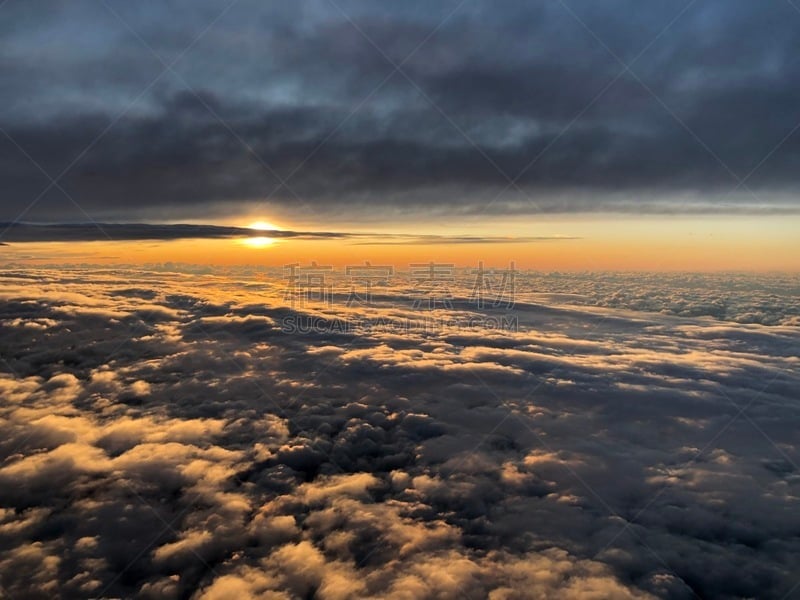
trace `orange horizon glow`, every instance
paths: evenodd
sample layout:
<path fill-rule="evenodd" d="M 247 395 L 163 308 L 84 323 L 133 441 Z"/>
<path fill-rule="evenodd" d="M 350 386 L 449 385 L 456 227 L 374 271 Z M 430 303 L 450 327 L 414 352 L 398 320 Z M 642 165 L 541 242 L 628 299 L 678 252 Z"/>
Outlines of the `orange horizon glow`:
<path fill-rule="evenodd" d="M 799 217 L 781 217 L 675 218 L 558 219 L 542 220 L 533 225 L 522 223 L 467 224 L 449 229 L 449 234 L 496 237 L 565 236 L 574 239 L 548 239 L 518 243 L 387 243 L 386 235 L 404 230 L 385 225 L 386 232 L 358 240 L 309 240 L 255 235 L 243 238 L 163 241 L 13 243 L 2 248 L 2 256 L 10 263 L 62 263 L 135 264 L 168 262 L 217 265 L 257 265 L 277 267 L 293 263 L 309 264 L 313 261 L 338 267 L 368 262 L 390 264 L 401 270 L 410 263 L 434 261 L 474 267 L 480 261 L 493 266 L 507 266 L 512 260 L 519 269 L 550 271 L 768 271 L 800 272 Z M 292 230 L 262 219 L 250 222 L 246 227 L 258 231 Z M 417 227 L 415 234 L 442 234 L 441 229 Z"/>

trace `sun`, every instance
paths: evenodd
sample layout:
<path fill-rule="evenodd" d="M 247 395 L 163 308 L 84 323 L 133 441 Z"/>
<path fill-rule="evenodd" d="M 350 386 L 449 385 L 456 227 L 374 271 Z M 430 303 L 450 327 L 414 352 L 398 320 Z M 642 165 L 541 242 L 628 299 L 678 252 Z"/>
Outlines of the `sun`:
<path fill-rule="evenodd" d="M 279 227 L 267 221 L 260 220 L 250 223 L 247 227 L 250 229 L 266 231 L 275 231 L 280 229 Z"/>
<path fill-rule="evenodd" d="M 249 238 L 244 238 L 242 241 L 243 244 L 251 248 L 258 249 L 264 248 L 272 245 L 276 242 L 274 238 L 264 237 L 251 237 Z"/>
<path fill-rule="evenodd" d="M 273 245 L 276 241 L 274 238 L 262 236 L 256 236 L 244 238 L 240 241 L 245 245 L 251 248 L 258 249 L 264 248 Z M 259 231 L 276 231 L 280 229 L 278 226 L 263 220 L 259 220 L 251 223 L 246 228 Z"/>

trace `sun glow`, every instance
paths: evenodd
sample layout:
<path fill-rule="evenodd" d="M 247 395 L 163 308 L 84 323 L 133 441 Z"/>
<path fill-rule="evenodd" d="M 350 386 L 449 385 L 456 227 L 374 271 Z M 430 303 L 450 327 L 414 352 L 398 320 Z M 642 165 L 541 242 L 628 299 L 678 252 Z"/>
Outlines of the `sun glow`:
<path fill-rule="evenodd" d="M 255 237 L 248 237 L 241 240 L 241 241 L 245 246 L 256 249 L 260 249 L 271 246 L 277 241 L 273 238 L 264 236 L 257 236 Z M 259 231 L 276 231 L 280 229 L 279 227 L 271 223 L 264 221 L 256 221 L 247 225 L 247 228 Z"/>
<path fill-rule="evenodd" d="M 275 231 L 280 229 L 279 227 L 271 223 L 264 221 L 257 221 L 250 223 L 247 227 L 251 229 L 263 231 Z"/>
<path fill-rule="evenodd" d="M 253 237 L 251 238 L 244 238 L 242 241 L 243 244 L 251 248 L 258 249 L 264 248 L 272 245 L 276 242 L 274 238 L 264 237 Z"/>

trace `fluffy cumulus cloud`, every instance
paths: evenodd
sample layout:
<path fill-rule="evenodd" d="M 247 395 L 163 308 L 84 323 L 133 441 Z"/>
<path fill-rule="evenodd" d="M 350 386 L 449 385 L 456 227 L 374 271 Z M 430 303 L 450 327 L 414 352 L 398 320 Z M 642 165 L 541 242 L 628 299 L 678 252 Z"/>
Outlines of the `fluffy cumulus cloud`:
<path fill-rule="evenodd" d="M 398 206 L 461 213 L 537 213 L 541 211 L 796 211 L 800 66 L 797 30 L 800 12 L 786 0 L 717 0 L 659 4 L 644 11 L 634 0 L 494 3 L 487 1 L 376 3 L 363 0 L 330 0 L 289 3 L 147 2 L 46 0 L 45 6 L 10 0 L 3 3 L 0 30 L 0 171 L 6 191 L 0 221 L 16 218 L 87 220 L 72 198 L 93 218 L 196 217 L 198 209 L 227 216 L 241 204 L 259 200 L 288 212 L 301 209 L 337 215 L 343 207 L 380 210 Z"/>
<path fill-rule="evenodd" d="M 426 598 L 785 598 L 798 593 L 800 549 L 800 450 L 797 445 L 800 334 L 794 305 L 773 300 L 797 287 L 797 279 L 564 275 L 521 275 L 515 307 L 478 307 L 468 301 L 469 284 L 456 283 L 447 303 L 421 308 L 403 281 L 382 290 L 369 307 L 335 295 L 332 304 L 288 300 L 279 288 L 243 272 L 181 273 L 147 268 L 4 268 L 0 290 L 0 393 L 0 586 L 7 597 L 274 598 Z"/>

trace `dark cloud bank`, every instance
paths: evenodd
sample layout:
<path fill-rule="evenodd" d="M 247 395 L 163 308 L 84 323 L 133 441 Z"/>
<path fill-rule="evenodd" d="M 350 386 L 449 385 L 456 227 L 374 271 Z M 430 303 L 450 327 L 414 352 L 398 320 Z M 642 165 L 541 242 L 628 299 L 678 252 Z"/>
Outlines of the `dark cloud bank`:
<path fill-rule="evenodd" d="M 199 275 L 172 269 L 62 269 L 3 270 L 0 315 L 2 350 L 0 431 L 0 587 L 11 598 L 94 597 L 185 598 L 493 598 L 791 598 L 798 594 L 800 547 L 798 420 L 797 280 L 758 277 L 526 275 L 514 310 L 518 328 L 491 327 L 506 311 L 467 304 L 469 285 L 454 284 L 452 306 L 431 312 L 412 309 L 414 296 L 402 278 L 381 292 L 375 307 L 348 306 L 339 295 L 332 306 L 287 306 L 281 279 L 228 270 Z M 377 319 L 429 319 L 427 327 L 348 330 L 330 326 L 337 318 L 356 323 Z M 318 327 L 293 335 L 284 324 L 314 317 Z"/>
<path fill-rule="evenodd" d="M 97 219 L 193 218 L 259 206 L 286 212 L 359 215 L 360 209 L 390 214 L 400 209 L 455 214 L 614 210 L 661 212 L 797 212 L 800 108 L 800 13 L 787 1 L 708 0 L 643 6 L 633 1 L 506 2 L 382 3 L 348 1 L 283 3 L 218 2 L 26 2 L 10 0 L 2 5 L 0 38 L 0 166 L 3 219 L 85 220 L 82 210 Z M 48 179 L 68 170 L 55 187 Z M 509 190 L 507 177 L 519 180 Z"/>
<path fill-rule="evenodd" d="M 277 230 L 227 226 L 183 224 L 113 223 L 50 223 L 0 222 L 0 237 L 5 243 L 48 242 L 179 240 L 184 239 L 237 239 L 257 237 L 268 237 L 278 239 L 313 240 L 331 240 L 360 245 L 466 244 L 523 243 L 579 239 L 566 236 L 516 236 L 512 237 L 455 235 L 419 235 L 407 234 Z"/>

